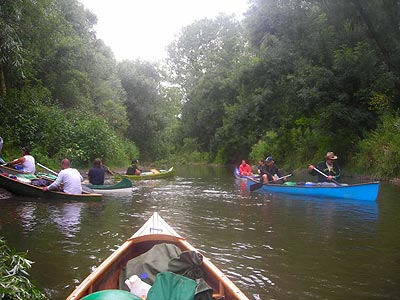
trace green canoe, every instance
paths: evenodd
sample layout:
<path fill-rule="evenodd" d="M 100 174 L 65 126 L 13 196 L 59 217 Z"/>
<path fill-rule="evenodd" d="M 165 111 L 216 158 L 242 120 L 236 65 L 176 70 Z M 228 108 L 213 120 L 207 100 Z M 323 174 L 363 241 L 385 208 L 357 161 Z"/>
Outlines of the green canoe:
<path fill-rule="evenodd" d="M 149 172 L 142 172 L 142 174 L 138 175 L 120 175 L 124 178 L 128 178 L 128 179 L 137 181 L 140 180 L 146 180 L 157 179 L 166 178 L 174 176 L 175 171 L 173 166 L 170 169 L 166 170 L 153 170 Z"/>
<path fill-rule="evenodd" d="M 94 190 L 114 190 L 130 188 L 132 187 L 132 183 L 129 179 L 125 178 L 122 179 L 122 180 L 114 184 L 110 185 L 98 185 L 86 184 L 85 186 Z"/>

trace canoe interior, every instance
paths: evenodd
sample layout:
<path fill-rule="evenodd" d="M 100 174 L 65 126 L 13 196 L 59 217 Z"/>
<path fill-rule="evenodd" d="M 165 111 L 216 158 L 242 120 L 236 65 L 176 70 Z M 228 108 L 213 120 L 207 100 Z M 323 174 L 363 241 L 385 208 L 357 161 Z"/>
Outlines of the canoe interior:
<path fill-rule="evenodd" d="M 24 174 L 23 172 L 11 167 L 9 167 L 5 165 L 0 165 L 0 170 L 2 173 L 15 174 L 13 175 L 20 174 Z"/>
<path fill-rule="evenodd" d="M 122 269 L 124 268 L 128 261 L 150 250 L 154 245 L 162 243 L 168 243 L 173 244 L 183 251 L 192 251 L 197 250 L 183 238 L 178 235 L 171 235 L 174 231 L 170 231 L 160 230 L 164 233 L 156 233 L 140 235 L 144 231 L 142 227 L 133 237 L 129 239 L 117 250 L 112 254 L 92 273 L 71 293 L 67 300 L 73 300 L 80 299 L 85 296 L 94 292 L 107 289 L 118 289 L 119 285 L 119 276 Z M 238 300 L 249 300 L 215 265 L 211 263 L 207 257 L 203 256 L 203 262 L 202 267 L 205 280 L 213 290 L 213 299 Z"/>

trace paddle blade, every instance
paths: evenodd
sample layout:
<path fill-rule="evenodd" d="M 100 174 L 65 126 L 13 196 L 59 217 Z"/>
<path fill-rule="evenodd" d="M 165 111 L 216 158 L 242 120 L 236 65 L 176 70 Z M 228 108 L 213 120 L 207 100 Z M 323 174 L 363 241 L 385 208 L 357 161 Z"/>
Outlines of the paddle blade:
<path fill-rule="evenodd" d="M 253 191 L 259 189 L 263 186 L 263 183 L 256 183 L 251 185 L 250 186 L 250 191 Z"/>

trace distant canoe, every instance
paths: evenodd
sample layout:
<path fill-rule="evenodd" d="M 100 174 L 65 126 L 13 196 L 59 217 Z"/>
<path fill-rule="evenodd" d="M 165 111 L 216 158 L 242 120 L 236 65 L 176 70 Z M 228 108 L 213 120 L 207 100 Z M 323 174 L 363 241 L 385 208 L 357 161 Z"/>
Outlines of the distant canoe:
<path fill-rule="evenodd" d="M 239 169 L 236 165 L 235 167 L 234 172 L 234 177 L 238 179 L 245 179 L 249 178 L 249 177 L 254 179 L 259 178 L 259 175 L 255 175 L 249 176 L 242 175 L 240 174 Z"/>
<path fill-rule="evenodd" d="M 128 189 L 132 187 L 132 181 L 127 178 L 123 178 L 122 180 L 114 184 L 110 185 L 98 185 L 86 184 L 85 186 L 95 191 L 96 192 L 113 191 L 125 189 Z"/>
<path fill-rule="evenodd" d="M 165 170 L 156 170 L 148 172 L 142 172 L 142 174 L 138 175 L 122 175 L 123 178 L 128 178 L 128 179 L 137 181 L 142 180 L 146 180 L 157 179 L 166 178 L 174 176 L 175 172 L 174 167 L 169 168 L 171 169 Z"/>
<path fill-rule="evenodd" d="M 81 194 L 69 194 L 55 190 L 44 192 L 41 187 L 35 186 L 29 183 L 29 179 L 22 177 L 18 180 L 18 178 L 16 175 L 8 174 L 8 176 L 4 174 L 0 174 L 0 186 L 9 191 L 17 195 L 33 197 L 48 199 L 56 200 L 77 201 L 101 201 L 102 197 L 102 194 L 84 192 Z"/>
<path fill-rule="evenodd" d="M 173 244 L 178 247 L 181 251 L 197 251 L 192 245 L 182 237 L 161 218 L 158 213 L 154 213 L 152 217 L 131 237 L 115 251 L 98 267 L 85 279 L 81 283 L 67 298 L 67 300 L 89 299 L 87 295 L 94 293 L 104 293 L 105 296 L 108 292 L 112 293 L 119 288 L 119 277 L 122 270 L 130 260 L 148 251 L 155 245 L 165 243 Z M 204 257 L 200 267 L 204 274 L 204 279 L 213 291 L 213 299 L 238 300 L 250 300 L 229 278 L 206 257 Z M 110 297 L 106 299 L 118 299 Z"/>
<path fill-rule="evenodd" d="M 247 186 L 251 191 L 255 185 L 258 188 L 253 190 L 265 192 L 286 194 L 324 198 L 348 199 L 366 201 L 375 201 L 378 196 L 380 184 L 379 182 L 373 182 L 357 184 L 341 185 L 326 185 L 318 183 L 303 183 L 301 184 L 292 182 L 292 185 L 278 184 L 261 184 L 257 181 L 247 179 Z"/>

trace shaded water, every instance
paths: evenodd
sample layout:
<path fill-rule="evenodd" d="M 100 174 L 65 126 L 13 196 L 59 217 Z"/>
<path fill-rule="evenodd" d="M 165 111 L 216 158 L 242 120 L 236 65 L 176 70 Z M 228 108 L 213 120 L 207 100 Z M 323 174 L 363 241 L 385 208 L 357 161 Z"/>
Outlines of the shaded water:
<path fill-rule="evenodd" d="M 132 191 L 107 195 L 101 203 L 57 203 L 29 198 L 16 197 L 8 193 L 0 193 L 0 234 L 5 237 L 9 245 L 20 251 L 28 251 L 28 258 L 35 262 L 30 273 L 34 283 L 48 294 L 50 299 L 65 299 L 74 287 L 131 235 L 156 211 L 178 232 L 222 269 L 250 299 L 400 299 L 400 212 L 399 187 L 382 185 L 378 201 L 371 203 L 348 201 L 294 198 L 246 191 L 246 181 L 234 180 L 232 168 L 204 167 L 191 167 L 190 170 L 178 169 L 175 179 L 138 182 Z"/>

